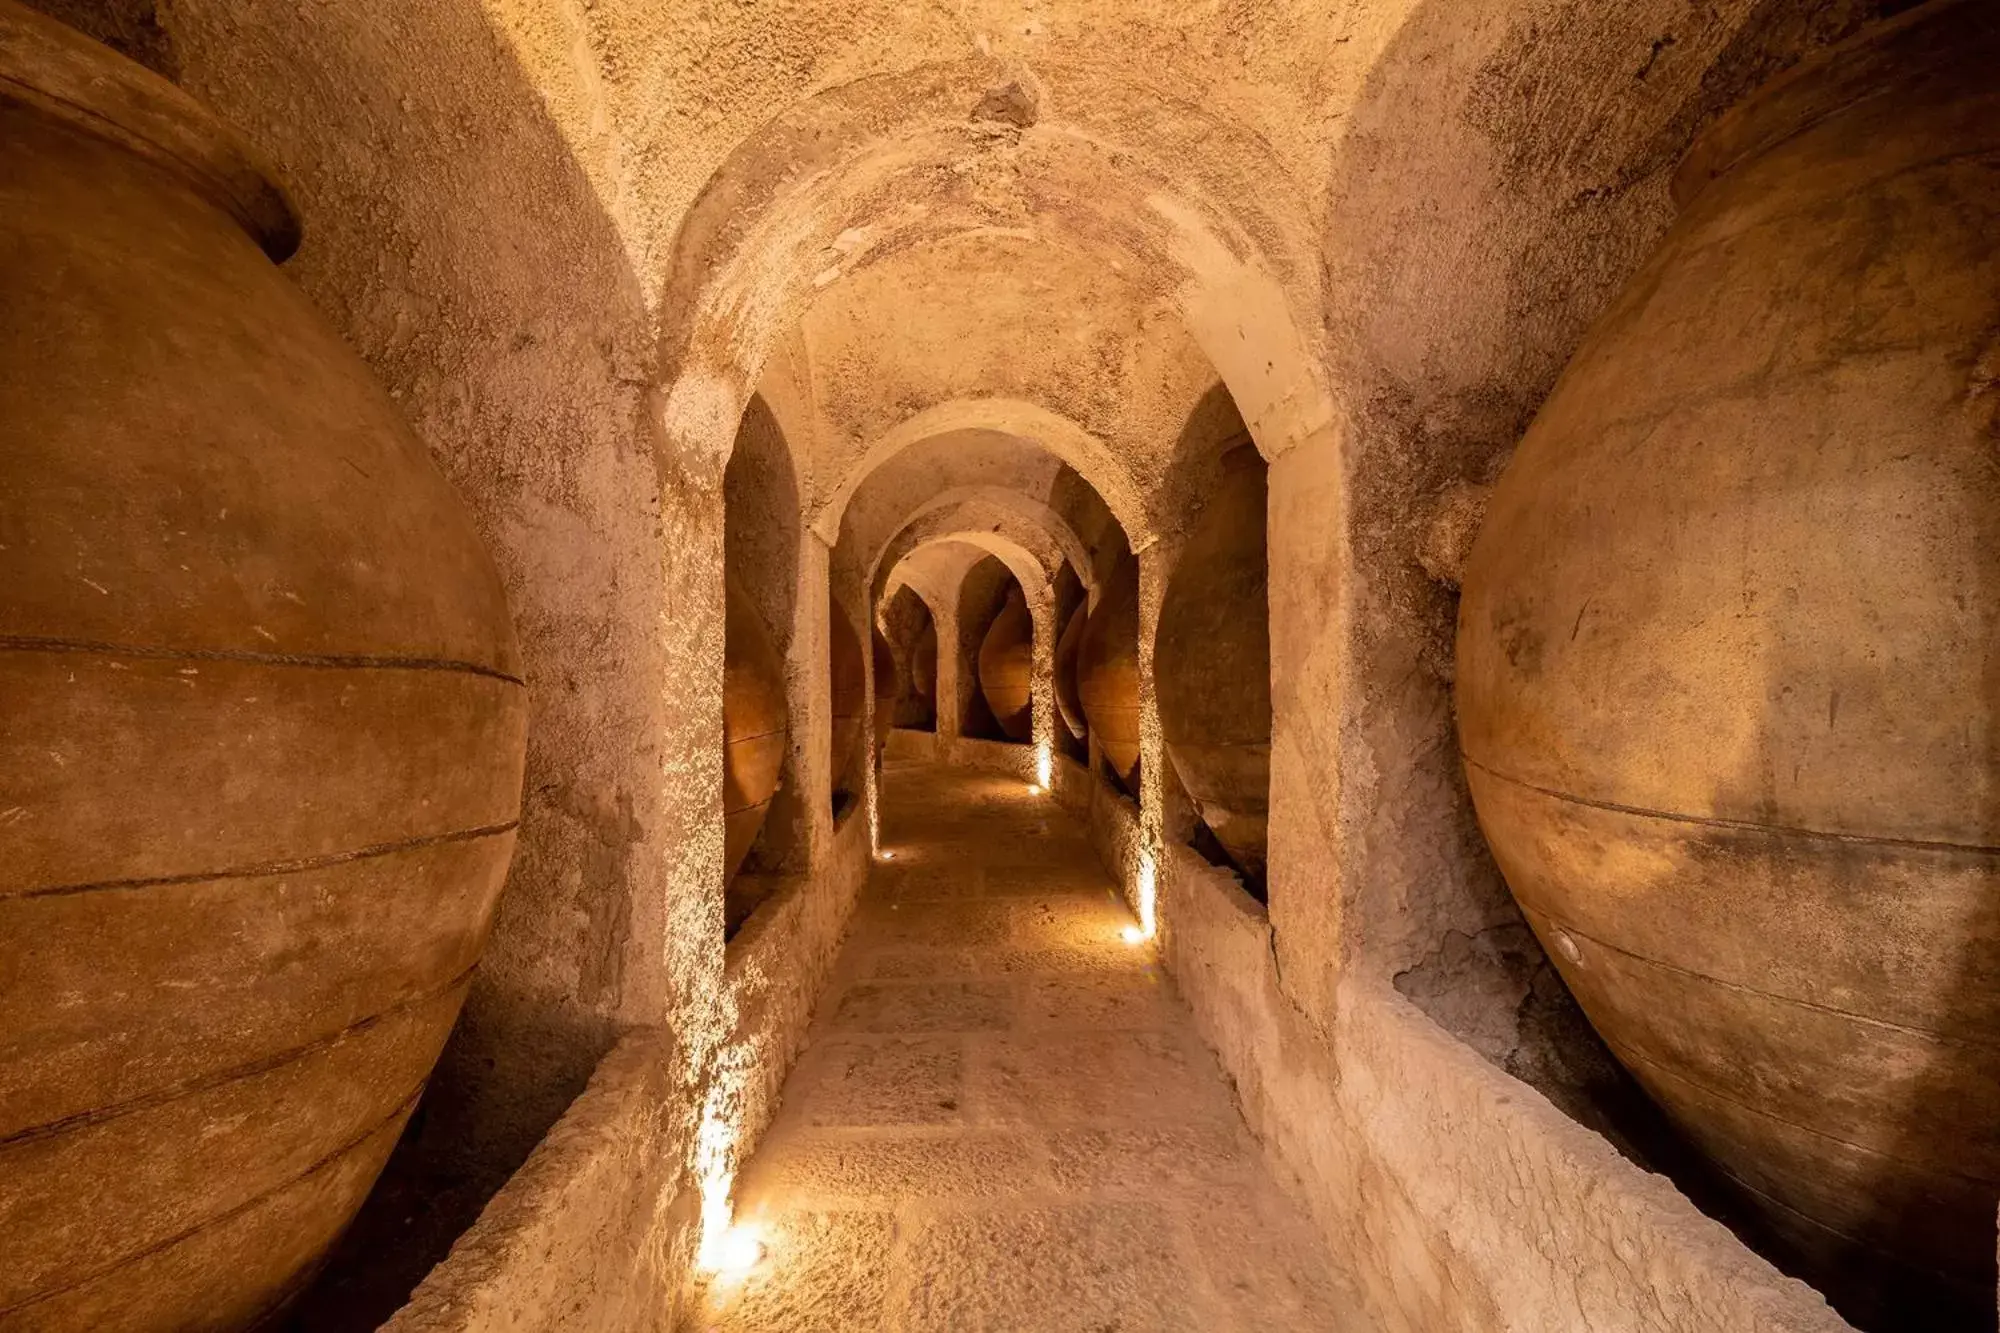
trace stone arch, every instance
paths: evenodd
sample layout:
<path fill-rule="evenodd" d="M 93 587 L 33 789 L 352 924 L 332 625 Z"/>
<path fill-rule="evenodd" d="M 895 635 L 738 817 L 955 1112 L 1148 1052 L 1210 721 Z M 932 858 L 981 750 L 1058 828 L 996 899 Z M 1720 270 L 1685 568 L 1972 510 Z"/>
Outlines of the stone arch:
<path fill-rule="evenodd" d="M 917 510 L 871 559 L 869 586 L 874 589 L 910 554 L 933 542 L 953 540 L 979 546 L 1002 560 L 1021 583 L 1031 602 L 1051 594 L 1054 579 L 1066 560 L 1083 545 L 1051 510 L 1020 494 L 996 489 L 991 494 L 978 492 L 945 495 Z"/>
<path fill-rule="evenodd" d="M 1039 404 L 1022 399 L 991 397 L 948 401 L 918 411 L 873 443 L 810 517 L 810 527 L 829 542 L 835 540 L 848 505 L 861 485 L 887 462 L 916 445 L 956 431 L 985 430 L 1018 438 L 1070 466 L 1098 494 L 1135 546 L 1144 544 L 1139 534 L 1150 532 L 1141 488 L 1113 450 L 1074 421 Z"/>
<path fill-rule="evenodd" d="M 817 291 L 877 255 L 906 251 L 930 237 L 1007 225 L 1016 220 L 981 196 L 976 176 L 1000 176 L 1036 218 L 1036 233 L 1146 275 L 1173 303 L 1236 397 L 1265 451 L 1272 454 L 1331 429 L 1331 401 L 1313 334 L 1318 282 L 1310 220 L 1286 173 L 1256 137 L 1193 106 L 1179 108 L 1217 148 L 1218 180 L 1205 185 L 1112 135 L 1115 127 L 1043 122 L 1002 126 L 967 113 L 1010 77 L 997 62 L 977 57 L 858 80 L 788 108 L 718 169 L 680 228 L 659 306 L 667 313 L 659 342 L 666 381 L 656 408 L 666 445 L 677 457 L 713 457 L 727 449 L 726 423 L 733 421 L 780 333 L 797 322 Z M 1154 103 L 1174 101 L 1161 90 L 1146 90 Z M 1044 74 L 1059 84 L 1066 73 L 1053 65 Z"/>
<path fill-rule="evenodd" d="M 900 590 L 907 588 L 924 603 L 925 608 L 935 621 L 941 593 L 927 572 L 899 564 L 884 584 L 882 600 L 894 598 Z"/>
<path fill-rule="evenodd" d="M 944 644 L 961 645 L 960 591 L 971 570 L 987 555 L 998 559 L 1024 591 L 1034 628 L 1031 674 L 1031 742 L 1040 752 L 1052 752 L 1055 734 L 1054 666 L 1054 579 L 1065 561 L 1056 544 L 1044 534 L 1040 553 L 1018 538 L 983 527 L 958 528 L 947 511 L 939 511 L 930 521 L 916 520 L 898 536 L 920 531 L 906 542 L 893 542 L 878 575 L 883 596 L 891 596 L 900 585 L 914 588 L 930 609 L 939 634 L 938 734 L 948 742 L 962 733 L 957 699 L 964 693 L 958 677 L 962 652 L 945 653 Z"/>
<path fill-rule="evenodd" d="M 1023 530 L 1038 532 L 1051 540 L 1059 553 L 1058 566 L 1066 560 L 1088 589 L 1095 574 L 1089 567 L 1091 554 L 1087 543 L 1064 516 L 1050 505 L 1034 497 L 1003 487 L 957 487 L 941 492 L 911 515 L 910 524 L 949 512 L 959 524 L 978 521 L 981 511 L 995 511 L 1004 524 L 1024 525 Z"/>
<path fill-rule="evenodd" d="M 909 542 L 898 554 L 882 579 L 883 596 L 889 594 L 899 582 L 916 588 L 922 596 L 927 586 L 933 596 L 954 597 L 958 588 L 948 580 L 942 585 L 934 576 L 920 583 L 932 567 L 922 557 L 927 549 L 956 543 L 996 557 L 1020 583 L 1032 607 L 1050 597 L 1051 583 L 1060 564 L 1059 555 L 1053 565 L 1044 565 L 1045 557 L 1014 537 L 982 528 L 959 528 L 945 520 Z M 960 580 L 971 562 L 954 571 Z M 934 616 L 938 606 L 932 601 Z"/>

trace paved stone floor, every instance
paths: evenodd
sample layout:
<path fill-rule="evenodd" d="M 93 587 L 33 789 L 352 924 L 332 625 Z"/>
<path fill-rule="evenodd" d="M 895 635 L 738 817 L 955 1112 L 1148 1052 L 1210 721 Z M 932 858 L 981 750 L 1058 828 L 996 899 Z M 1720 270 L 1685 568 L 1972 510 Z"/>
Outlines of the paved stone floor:
<path fill-rule="evenodd" d="M 1345 1330 L 1357 1327 L 1332 1260 L 1294 1202 L 1273 1180 L 1235 1105 L 1231 1088 L 1147 946 L 1125 943 L 1120 932 L 1133 923 L 1074 818 L 1015 779 L 901 763 L 886 772 L 883 843 L 894 859 L 877 864 L 777 1120 L 739 1183 L 737 1216 L 761 1228 L 768 1255 L 748 1276 L 714 1282 L 693 1327 L 760 1333 L 797 1330 L 998 1330 L 1150 1333 L 1154 1330 Z"/>

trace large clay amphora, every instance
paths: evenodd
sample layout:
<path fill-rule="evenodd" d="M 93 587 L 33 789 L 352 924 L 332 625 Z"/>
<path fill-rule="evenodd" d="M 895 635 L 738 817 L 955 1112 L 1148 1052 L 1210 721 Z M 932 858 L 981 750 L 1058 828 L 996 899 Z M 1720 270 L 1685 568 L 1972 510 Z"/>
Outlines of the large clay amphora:
<path fill-rule="evenodd" d="M 1780 77 L 1710 129 L 1678 177 L 1682 216 L 1578 351 L 1499 484 L 1464 578 L 1457 670 L 1461 744 L 1479 818 L 1518 901 L 1586 1012 L 1620 1059 L 1735 1186 L 1775 1254 L 1858 1316 L 1922 1309 L 1926 1328 L 1992 1325 L 1995 1196 L 2000 1196 L 2000 445 L 2000 28 L 1991 4 L 1953 0 L 1917 9 Z"/>

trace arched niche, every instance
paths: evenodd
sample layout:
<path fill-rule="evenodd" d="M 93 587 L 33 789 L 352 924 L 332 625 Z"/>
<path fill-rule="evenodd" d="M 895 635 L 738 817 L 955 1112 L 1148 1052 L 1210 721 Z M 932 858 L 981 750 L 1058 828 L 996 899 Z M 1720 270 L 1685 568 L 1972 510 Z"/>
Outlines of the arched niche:
<path fill-rule="evenodd" d="M 1004 742 L 1012 739 L 996 714 L 981 681 L 981 655 L 990 631 L 1006 610 L 1010 600 L 1025 597 L 1019 580 L 997 556 L 987 555 L 968 566 L 960 581 L 957 597 L 958 638 L 954 647 L 960 676 L 961 735 L 965 738 Z"/>
<path fill-rule="evenodd" d="M 1266 466 L 1245 433 L 1224 440 L 1219 473 L 1177 554 L 1158 615 L 1153 654 L 1155 688 L 1164 754 L 1193 806 L 1191 842 L 1204 856 L 1237 872 L 1250 895 L 1265 902 L 1271 729 Z"/>
<path fill-rule="evenodd" d="M 1458 1040 L 1704 1203 L 1711 1197 L 1655 1111 L 1597 1038 L 1507 895 L 1472 813 L 1454 729 L 1452 646 L 1464 556 L 1480 526 L 1486 493 L 1587 331 L 1673 221 L 1668 178 L 1701 127 L 1777 70 L 1871 16 L 1875 4 L 1735 3 L 1690 12 L 1659 4 L 1507 6 L 1474 20 L 1462 6 L 1424 0 L 1376 60 L 1335 153 L 1325 206 L 1326 318 L 1330 373 L 1342 390 L 1341 451 L 1271 460 L 1272 631 L 1281 742 L 1273 749 L 1271 914 L 1279 963 L 1303 1009 L 1329 1013 L 1341 988 L 1391 986 Z M 1302 629 L 1289 590 L 1339 582 L 1344 606 L 1318 630 Z M 1286 869 L 1332 864 L 1322 902 L 1286 903 Z M 1319 547 L 1289 536 L 1322 518 L 1329 493 L 1343 503 L 1340 540 Z M 1592 106 L 1598 132 L 1581 139 L 1533 107 Z M 1287 658 L 1339 662 L 1319 686 L 1283 675 Z M 1655 53 L 1671 25 L 1671 60 L 1645 60 L 1638 80 L 1629 53 Z M 1343 838 L 1317 830 L 1395 829 L 1396 837 Z"/>
<path fill-rule="evenodd" d="M 724 575 L 729 611 L 725 635 L 724 764 L 726 853 L 725 933 L 731 935 L 773 890 L 775 876 L 801 866 L 808 852 L 809 815 L 801 803 L 805 784 L 799 752 L 791 732 L 801 711 L 791 706 L 798 675 L 791 665 L 797 624 L 801 526 L 796 478 L 787 434 L 763 395 L 752 395 L 740 420 L 724 476 Z M 735 830 L 761 802 L 762 807 L 746 847 L 738 847 Z M 776 754 L 776 772 L 767 774 L 766 749 Z M 774 733 L 780 738 L 774 747 L 759 739 Z"/>
<path fill-rule="evenodd" d="M 936 674 L 937 636 L 936 621 L 925 598 L 909 585 L 899 585 L 882 601 L 878 621 L 895 665 L 898 685 L 893 698 L 892 727 L 934 732 L 937 723 Z"/>
<path fill-rule="evenodd" d="M 864 743 L 864 728 L 867 715 L 868 675 L 857 619 L 830 588 L 827 600 L 826 685 L 829 717 L 829 742 L 827 752 L 829 800 L 833 816 L 837 823 L 854 802 L 862 788 L 867 747 Z"/>
<path fill-rule="evenodd" d="M 1058 749 L 1081 763 L 1088 763 L 1087 724 L 1077 690 L 1076 669 L 1076 651 L 1088 613 L 1089 590 L 1073 566 L 1066 562 L 1058 573 L 1054 586 L 1054 611 L 1052 625 L 1056 640 L 1053 662 L 1053 687 L 1057 708 L 1055 735 Z"/>

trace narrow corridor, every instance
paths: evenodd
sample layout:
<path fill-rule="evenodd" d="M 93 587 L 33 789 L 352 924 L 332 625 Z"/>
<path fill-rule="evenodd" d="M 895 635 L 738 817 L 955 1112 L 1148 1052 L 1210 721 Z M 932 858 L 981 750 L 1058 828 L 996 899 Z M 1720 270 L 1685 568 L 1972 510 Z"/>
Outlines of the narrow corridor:
<path fill-rule="evenodd" d="M 883 848 L 778 1117 L 740 1182 L 737 1218 L 760 1229 L 768 1255 L 748 1276 L 714 1282 L 695 1327 L 722 1330 L 1088 1330 L 1345 1329 L 1358 1327 L 1331 1260 L 1297 1203 L 1274 1180 L 1238 1112 L 1230 1086 L 1151 951 L 1122 937 L 1133 921 L 1095 857 L 1082 826 L 1052 801 L 1010 778 L 919 764 L 890 764 L 884 773 Z"/>

